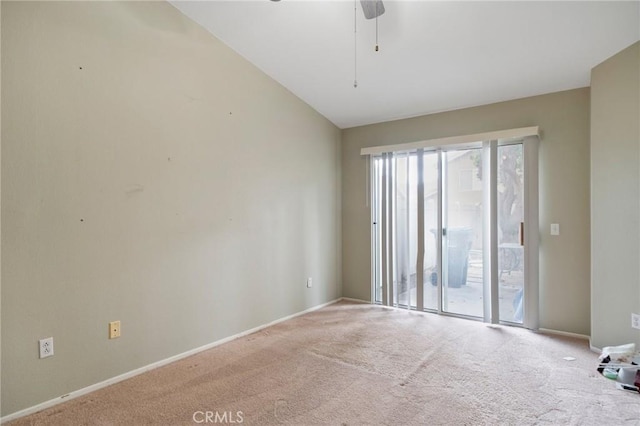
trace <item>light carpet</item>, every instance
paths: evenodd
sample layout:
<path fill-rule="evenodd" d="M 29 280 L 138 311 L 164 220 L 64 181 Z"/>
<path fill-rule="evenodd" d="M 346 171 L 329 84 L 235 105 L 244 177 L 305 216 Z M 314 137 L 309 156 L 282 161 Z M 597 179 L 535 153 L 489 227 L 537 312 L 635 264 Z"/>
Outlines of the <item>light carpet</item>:
<path fill-rule="evenodd" d="M 590 351 L 585 340 L 546 335 L 512 327 L 491 327 L 483 323 L 442 316 L 397 310 L 364 304 L 339 302 L 76 399 L 15 421 L 11 425 L 139 425 L 143 424 L 184 425 L 223 423 L 257 425 L 279 424 L 378 425 L 640 425 L 640 394 L 616 390 L 613 382 L 596 373 L 597 354 Z M 575 357 L 575 361 L 566 361 L 562 357 Z"/>

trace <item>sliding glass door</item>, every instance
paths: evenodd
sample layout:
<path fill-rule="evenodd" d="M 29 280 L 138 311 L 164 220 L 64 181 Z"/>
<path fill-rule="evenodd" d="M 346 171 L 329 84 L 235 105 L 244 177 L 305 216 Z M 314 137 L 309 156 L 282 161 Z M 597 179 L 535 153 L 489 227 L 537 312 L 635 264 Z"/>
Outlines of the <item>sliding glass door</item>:
<path fill-rule="evenodd" d="M 528 189 L 537 189 L 537 185 L 527 187 L 526 182 L 528 175 L 523 141 L 494 141 L 461 148 L 419 149 L 385 153 L 371 157 L 373 302 L 408 309 L 424 310 L 491 321 L 526 325 L 525 311 L 538 308 L 526 299 L 538 300 L 527 287 L 527 251 L 537 250 L 535 238 L 530 240 L 531 246 L 525 246 L 525 230 L 538 228 L 525 225 L 528 198 L 537 198 L 537 194 L 528 194 Z M 537 162 L 530 162 L 528 167 L 537 166 Z M 529 152 L 537 155 L 537 149 Z"/>
<path fill-rule="evenodd" d="M 480 164 L 482 149 L 473 149 L 455 150 L 443 152 L 443 229 L 442 248 L 443 255 L 442 308 L 444 312 L 481 318 L 483 314 L 483 255 L 482 251 L 483 235 L 483 190 Z"/>

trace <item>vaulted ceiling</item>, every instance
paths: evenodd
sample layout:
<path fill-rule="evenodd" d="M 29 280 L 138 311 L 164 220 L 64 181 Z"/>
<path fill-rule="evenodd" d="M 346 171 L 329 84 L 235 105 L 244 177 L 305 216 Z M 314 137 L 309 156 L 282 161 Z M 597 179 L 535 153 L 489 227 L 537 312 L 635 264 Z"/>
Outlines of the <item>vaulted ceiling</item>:
<path fill-rule="evenodd" d="M 313 1 L 309 0 L 241 1 L 170 1 L 173 5 L 341 128 L 403 118 L 588 86 L 592 67 L 640 39 L 640 1 L 498 1 L 384 1 L 385 12 L 377 21 L 379 51 L 375 52 L 376 38 L 376 20 L 366 20 L 359 1 Z"/>

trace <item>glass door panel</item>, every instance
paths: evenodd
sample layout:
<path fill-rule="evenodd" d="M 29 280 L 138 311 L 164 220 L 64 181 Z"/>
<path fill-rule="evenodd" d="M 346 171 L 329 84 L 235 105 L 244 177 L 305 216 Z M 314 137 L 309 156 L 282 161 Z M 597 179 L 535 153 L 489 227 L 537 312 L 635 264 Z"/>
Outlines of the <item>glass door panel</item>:
<path fill-rule="evenodd" d="M 483 317 L 483 256 L 482 252 L 483 232 L 483 192 L 481 163 L 482 164 L 481 149 L 466 149 L 445 152 L 443 160 L 443 235 L 442 256 L 443 260 L 442 301 L 442 310 L 446 312 L 475 317 Z"/>
<path fill-rule="evenodd" d="M 423 153 L 424 228 L 424 242 L 423 305 L 425 309 L 434 310 L 438 310 L 438 296 L 437 281 L 438 267 L 437 263 L 438 227 L 438 198 L 439 194 L 438 183 L 438 152 L 433 152 Z"/>
<path fill-rule="evenodd" d="M 408 276 L 407 291 L 408 299 L 406 305 L 412 309 L 416 309 L 417 305 L 417 280 L 418 232 L 418 210 L 417 206 L 418 202 L 418 182 L 417 153 L 414 152 L 408 155 L 408 180 L 407 184 L 408 198 L 407 206 L 408 210 L 407 216 L 408 224 L 408 232 L 407 247 L 408 251 L 407 266 Z"/>
<path fill-rule="evenodd" d="M 394 245 L 394 269 L 393 292 L 394 296 L 393 303 L 396 306 L 408 307 L 411 303 L 410 284 L 412 274 L 415 282 L 415 250 L 411 249 L 412 239 L 415 247 L 415 229 L 410 228 L 411 217 L 415 218 L 415 212 L 410 211 L 411 203 L 415 209 L 415 199 L 412 204 L 410 200 L 416 197 L 411 197 L 410 187 L 416 185 L 410 185 L 410 156 L 407 152 L 396 155 L 395 164 L 395 195 L 394 202 L 395 212 L 393 216 L 395 220 Z M 410 235 L 412 230 L 414 235 Z M 415 179 L 415 172 L 413 178 Z"/>
<path fill-rule="evenodd" d="M 523 319 L 524 291 L 524 249 L 522 232 L 524 221 L 524 185 L 523 162 L 523 144 L 518 144 L 498 146 L 497 162 L 498 174 L 497 203 L 498 241 L 499 311 L 500 321 L 504 321 L 522 324 Z"/>
<path fill-rule="evenodd" d="M 372 159 L 371 170 L 371 181 L 372 189 L 371 193 L 372 221 L 372 263 L 373 299 L 374 303 L 382 303 L 382 251 L 385 250 L 382 243 L 382 168 L 384 163 L 382 157 L 376 157 Z"/>

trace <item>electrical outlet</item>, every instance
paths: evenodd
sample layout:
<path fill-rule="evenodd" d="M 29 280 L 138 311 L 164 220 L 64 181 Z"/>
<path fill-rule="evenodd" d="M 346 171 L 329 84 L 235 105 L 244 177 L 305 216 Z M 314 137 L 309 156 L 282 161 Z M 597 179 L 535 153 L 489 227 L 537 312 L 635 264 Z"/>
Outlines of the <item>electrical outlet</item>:
<path fill-rule="evenodd" d="M 44 358 L 49 357 L 54 355 L 53 338 L 53 337 L 43 339 L 39 340 L 39 358 Z"/>
<path fill-rule="evenodd" d="M 307 280 L 307 288 L 311 288 L 312 286 L 312 279 L 310 276 Z"/>
<path fill-rule="evenodd" d="M 109 339 L 113 339 L 117 338 L 121 336 L 121 324 L 119 320 L 117 321 L 113 321 L 109 323 Z"/>
<path fill-rule="evenodd" d="M 632 328 L 639 329 L 640 329 L 640 314 L 638 314 L 632 313 L 631 316 Z"/>

